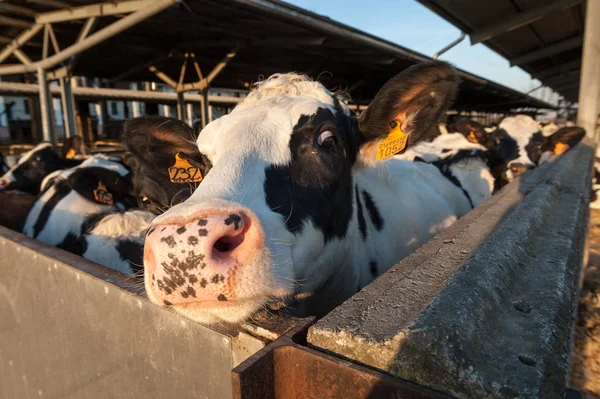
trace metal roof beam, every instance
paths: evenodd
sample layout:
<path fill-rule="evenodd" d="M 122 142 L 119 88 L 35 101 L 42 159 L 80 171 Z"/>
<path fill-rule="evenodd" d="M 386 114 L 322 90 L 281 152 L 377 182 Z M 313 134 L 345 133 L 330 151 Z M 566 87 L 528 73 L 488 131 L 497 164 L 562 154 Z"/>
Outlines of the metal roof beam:
<path fill-rule="evenodd" d="M 23 32 L 8 44 L 0 53 L 0 63 L 2 62 L 15 52 L 14 51 L 18 49 L 25 44 L 28 40 L 34 36 L 42 29 L 43 25 L 34 25 Z"/>
<path fill-rule="evenodd" d="M 483 42 L 502 34 L 519 28 L 527 25 L 543 18 L 547 15 L 554 12 L 577 5 L 584 0 L 556 0 L 549 4 L 519 13 L 510 18 L 504 19 L 499 23 L 488 27 L 479 31 L 472 32 L 470 35 L 471 43 L 472 45 Z"/>
<path fill-rule="evenodd" d="M 118 3 L 109 2 L 89 5 L 72 8 L 65 10 L 60 10 L 38 14 L 36 18 L 36 23 L 40 23 L 44 24 L 70 21 L 110 15 L 125 14 L 131 13 L 147 7 L 156 3 L 154 0 L 132 0 Z"/>
<path fill-rule="evenodd" d="M 576 69 L 565 73 L 559 74 L 546 79 L 544 81 L 545 84 L 550 85 L 554 84 L 561 83 L 568 80 L 579 79 L 580 69 Z"/>
<path fill-rule="evenodd" d="M 32 26 L 32 22 L 15 18 L 9 17 L 2 15 L 0 15 L 0 25 L 5 25 L 24 28 L 29 28 Z"/>
<path fill-rule="evenodd" d="M 40 5 L 52 7 L 57 8 L 70 8 L 71 6 L 66 2 L 58 0 L 25 0 L 29 3 L 40 4 Z"/>
<path fill-rule="evenodd" d="M 11 13 L 22 16 L 31 17 L 36 17 L 37 13 L 34 11 L 28 8 L 4 2 L 0 2 L 0 11 L 5 11 L 9 13 Z"/>
<path fill-rule="evenodd" d="M 89 36 L 83 40 L 68 47 L 50 57 L 28 65 L 10 65 L 0 66 L 0 75 L 19 74 L 31 72 L 35 72 L 38 68 L 48 69 L 122 32 L 160 12 L 176 3 L 179 0 L 153 0 L 151 5 L 124 17 Z"/>
<path fill-rule="evenodd" d="M 525 64 L 556 54 L 579 47 L 583 46 L 583 36 L 572 38 L 547 46 L 543 48 L 520 55 L 510 60 L 509 60 L 511 68 L 513 66 Z"/>
<path fill-rule="evenodd" d="M 581 60 L 579 59 L 562 64 L 542 70 L 535 74 L 535 78 L 540 80 L 569 71 L 576 68 L 580 68 L 581 64 Z"/>

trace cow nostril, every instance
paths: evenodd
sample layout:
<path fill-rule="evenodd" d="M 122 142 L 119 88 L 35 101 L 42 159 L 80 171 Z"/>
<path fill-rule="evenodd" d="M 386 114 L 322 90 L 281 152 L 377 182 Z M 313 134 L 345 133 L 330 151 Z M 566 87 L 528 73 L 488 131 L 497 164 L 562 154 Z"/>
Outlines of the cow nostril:
<path fill-rule="evenodd" d="M 217 252 L 229 252 L 232 246 L 225 238 L 220 238 L 220 239 L 216 241 L 213 247 Z"/>
<path fill-rule="evenodd" d="M 239 246 L 243 243 L 245 237 L 244 233 L 231 236 L 224 236 L 218 239 L 213 245 L 213 256 L 219 258 L 226 258 Z"/>

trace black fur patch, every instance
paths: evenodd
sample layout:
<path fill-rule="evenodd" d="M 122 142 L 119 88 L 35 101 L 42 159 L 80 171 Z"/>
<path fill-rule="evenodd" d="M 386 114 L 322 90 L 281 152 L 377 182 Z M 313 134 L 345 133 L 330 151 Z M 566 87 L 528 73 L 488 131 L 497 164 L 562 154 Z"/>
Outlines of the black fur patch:
<path fill-rule="evenodd" d="M 208 222 L 206 219 L 199 219 L 198 221 L 198 225 L 202 227 L 202 226 L 206 226 Z"/>
<path fill-rule="evenodd" d="M 207 236 L 208 232 L 208 230 L 206 229 L 199 229 L 198 234 L 201 237 L 203 237 Z"/>
<path fill-rule="evenodd" d="M 378 265 L 377 262 L 373 261 L 372 260 L 369 264 L 370 272 L 373 277 L 377 277 L 379 275 L 378 272 L 378 268 L 377 270 Z"/>
<path fill-rule="evenodd" d="M 357 148 L 352 148 L 352 143 L 347 132 L 351 132 L 350 121 L 341 111 L 334 115 L 329 109 L 319 108 L 314 115 L 303 115 L 294 128 L 289 144 L 292 159 L 287 166 L 269 166 L 265 172 L 266 177 L 264 187 L 267 205 L 285 219 L 287 230 L 295 234 L 301 233 L 304 221 L 311 220 L 313 226 L 322 231 L 326 242 L 335 237 L 342 238 L 346 235 L 353 211 L 352 202 L 352 194 L 353 184 L 351 170 Z M 317 142 L 319 135 L 325 129 L 337 132 L 337 142 L 331 150 L 321 147 Z"/>
<path fill-rule="evenodd" d="M 186 229 L 187 230 L 185 226 L 182 226 L 180 227 L 176 230 L 177 234 L 181 234 L 185 233 Z"/>
<path fill-rule="evenodd" d="M 357 206 L 357 211 L 359 230 L 364 241 L 365 240 L 366 240 L 367 231 L 366 230 L 366 222 L 364 217 L 362 205 L 360 199 L 358 188 L 358 186 L 355 186 L 355 194 Z"/>
<path fill-rule="evenodd" d="M 140 243 L 127 239 L 123 240 L 118 240 L 116 248 L 118 252 L 121 259 L 129 262 L 131 266 L 134 273 L 136 273 L 143 270 L 143 257 L 144 247 L 143 243 Z"/>
<path fill-rule="evenodd" d="M 362 193 L 366 208 L 370 217 L 371 221 L 377 230 L 379 232 L 383 228 L 384 222 L 374 201 L 368 192 L 362 189 Z"/>
<path fill-rule="evenodd" d="M 226 296 L 224 294 L 220 294 L 217 299 L 219 300 L 217 301 L 226 301 L 228 300 Z"/>
<path fill-rule="evenodd" d="M 193 246 L 198 244 L 199 241 L 198 238 L 194 237 L 195 236 L 191 236 L 189 237 L 188 238 L 188 244 Z"/>
<path fill-rule="evenodd" d="M 86 252 L 88 244 L 84 237 L 77 237 L 74 233 L 69 232 L 61 243 L 56 246 L 71 253 L 81 256 Z"/>
<path fill-rule="evenodd" d="M 34 225 L 33 230 L 33 236 L 35 239 L 44 228 L 49 219 L 50 215 L 58 203 L 68 195 L 71 191 L 70 187 L 63 181 L 62 181 L 55 185 L 55 192 L 49 200 L 44 204 L 40 213 Z"/>

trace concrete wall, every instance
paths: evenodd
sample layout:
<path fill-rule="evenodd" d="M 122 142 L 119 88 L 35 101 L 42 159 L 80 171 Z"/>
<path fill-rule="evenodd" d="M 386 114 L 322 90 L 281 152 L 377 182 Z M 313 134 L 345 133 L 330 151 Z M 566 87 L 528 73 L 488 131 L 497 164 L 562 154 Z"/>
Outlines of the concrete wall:
<path fill-rule="evenodd" d="M 579 275 L 582 265 L 594 151 L 589 138 L 555 161 L 531 172 L 511 184 L 405 259 L 309 329 L 308 341 L 312 346 L 457 397 L 498 398 L 564 398 L 570 349 L 571 331 L 578 294 Z"/>

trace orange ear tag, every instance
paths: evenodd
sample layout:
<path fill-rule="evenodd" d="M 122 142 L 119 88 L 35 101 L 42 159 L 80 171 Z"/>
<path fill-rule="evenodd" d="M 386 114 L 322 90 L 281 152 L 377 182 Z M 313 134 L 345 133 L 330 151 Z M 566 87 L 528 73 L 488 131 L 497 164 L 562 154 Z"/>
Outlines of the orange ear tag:
<path fill-rule="evenodd" d="M 175 155 L 175 164 L 168 169 L 170 180 L 173 183 L 190 183 L 201 182 L 203 178 L 201 171 L 198 167 L 192 166 L 188 160 L 180 156 L 180 152 Z"/>
<path fill-rule="evenodd" d="M 554 154 L 559 155 L 561 155 L 567 151 L 571 147 L 567 144 L 561 143 L 557 143 L 554 148 Z"/>
<path fill-rule="evenodd" d="M 403 151 L 407 145 L 408 139 L 408 135 L 401 130 L 400 125 L 397 121 L 392 121 L 390 125 L 391 129 L 387 137 L 378 145 L 377 149 L 376 160 L 383 160 L 395 155 Z"/>
<path fill-rule="evenodd" d="M 108 192 L 106 187 L 101 180 L 100 180 L 97 188 L 93 190 L 94 197 L 97 202 L 103 204 L 108 205 L 112 205 L 114 204 L 113 195 L 109 192 Z"/>
<path fill-rule="evenodd" d="M 470 132 L 468 136 L 467 135 L 467 139 L 470 143 L 479 144 L 477 139 L 474 133 L 475 132 Z"/>
<path fill-rule="evenodd" d="M 73 159 L 75 157 L 76 153 L 75 149 L 71 148 L 71 150 L 70 148 L 65 156 L 65 159 Z"/>

